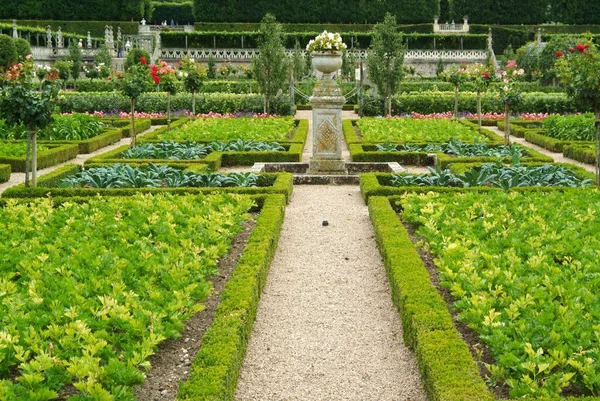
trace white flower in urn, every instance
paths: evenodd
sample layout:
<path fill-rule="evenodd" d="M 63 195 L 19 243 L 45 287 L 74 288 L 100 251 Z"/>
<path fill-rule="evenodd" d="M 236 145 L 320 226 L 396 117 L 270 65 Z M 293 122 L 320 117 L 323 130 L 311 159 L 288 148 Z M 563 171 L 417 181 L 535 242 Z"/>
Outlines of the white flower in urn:
<path fill-rule="evenodd" d="M 322 51 L 341 51 L 346 49 L 348 47 L 343 42 L 341 36 L 337 33 L 330 33 L 325 30 L 314 39 L 310 40 L 306 48 L 307 51 L 315 52 Z"/>

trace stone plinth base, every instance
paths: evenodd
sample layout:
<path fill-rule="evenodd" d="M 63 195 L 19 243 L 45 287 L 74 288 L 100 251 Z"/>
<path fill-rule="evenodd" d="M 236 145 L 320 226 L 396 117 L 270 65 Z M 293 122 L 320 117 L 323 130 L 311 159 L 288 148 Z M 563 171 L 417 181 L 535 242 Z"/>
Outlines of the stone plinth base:
<path fill-rule="evenodd" d="M 346 172 L 345 161 L 341 159 L 320 159 L 310 158 L 309 165 L 308 174 L 345 174 Z"/>

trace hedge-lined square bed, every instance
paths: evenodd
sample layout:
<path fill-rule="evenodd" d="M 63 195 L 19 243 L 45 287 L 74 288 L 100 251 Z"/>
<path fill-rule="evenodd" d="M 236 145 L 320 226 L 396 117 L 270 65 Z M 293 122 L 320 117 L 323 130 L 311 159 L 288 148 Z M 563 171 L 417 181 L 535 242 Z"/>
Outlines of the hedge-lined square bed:
<path fill-rule="evenodd" d="M 11 171 L 11 166 L 6 164 L 0 164 L 0 183 L 6 182 L 10 179 Z"/>
<path fill-rule="evenodd" d="M 39 177 L 37 187 L 26 187 L 22 184 L 7 189 L 1 196 L 5 197 L 24 198 L 49 196 L 60 197 L 87 196 L 105 195 L 110 196 L 123 196 L 141 193 L 157 193 L 170 192 L 178 194 L 224 192 L 250 194 L 266 194 L 275 193 L 285 195 L 287 200 L 291 196 L 293 185 L 292 173 L 267 173 L 263 174 L 239 173 L 223 174 L 206 172 L 203 165 L 175 164 L 170 165 L 138 164 L 120 164 L 96 165 L 85 168 L 71 164 Z"/>
<path fill-rule="evenodd" d="M 59 164 L 75 158 L 79 152 L 79 148 L 77 144 L 60 144 L 48 142 L 38 143 L 37 150 L 37 168 L 41 169 Z M 0 143 L 0 164 L 6 164 L 10 165 L 13 172 L 25 172 L 25 162 L 26 142 L 22 141 L 5 141 Z"/>
<path fill-rule="evenodd" d="M 260 210 L 256 226 L 224 292 L 223 301 L 215 317 L 217 327 L 234 315 L 240 319 L 244 312 L 254 315 L 261 287 L 247 273 L 265 276 L 275 248 L 283 216 L 284 198 L 280 195 L 261 198 L 227 194 L 178 196 L 170 194 L 97 198 L 55 204 L 50 198 L 27 201 L 6 201 L 0 209 L 0 282 L 4 290 L 0 319 L 4 343 L 13 351 L 3 354 L 0 369 L 16 380 L 0 380 L 0 392 L 10 397 L 25 393 L 28 399 L 68 398 L 76 392 L 87 398 L 132 398 L 132 387 L 144 381 L 143 370 L 149 368 L 149 358 L 163 340 L 177 336 L 182 329 L 182 322 L 201 309 L 211 290 L 210 277 L 218 273 L 217 262 L 227 251 L 234 236 L 250 216 L 247 212 Z M 252 328 L 252 319 L 244 319 L 239 324 L 247 334 Z M 226 353 L 223 346 L 218 348 L 220 357 Z M 231 350 L 242 357 L 242 350 Z M 240 298 L 240 292 L 251 296 Z"/>
<path fill-rule="evenodd" d="M 207 142 L 215 141 L 228 142 L 240 139 L 258 141 L 299 142 L 304 143 L 306 139 L 303 135 L 302 129 L 297 133 L 301 135 L 296 139 L 296 128 L 301 121 L 289 117 L 218 117 L 214 118 L 199 118 L 192 120 L 185 120 L 170 130 L 163 128 L 141 138 L 139 142 L 159 141 L 163 140 L 174 141 L 184 141 Z"/>

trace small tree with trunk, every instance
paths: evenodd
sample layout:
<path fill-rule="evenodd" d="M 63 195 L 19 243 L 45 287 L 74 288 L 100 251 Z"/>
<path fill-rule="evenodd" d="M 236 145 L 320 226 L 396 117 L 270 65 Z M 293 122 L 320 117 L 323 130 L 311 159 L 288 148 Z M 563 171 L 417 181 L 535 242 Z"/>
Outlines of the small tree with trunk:
<path fill-rule="evenodd" d="M 255 78 L 257 80 L 260 92 L 264 95 L 264 112 L 268 114 L 270 111 L 270 103 L 272 98 L 276 95 L 278 91 L 284 89 L 287 82 L 289 61 L 285 53 L 285 49 L 283 45 L 283 34 L 281 24 L 277 23 L 275 17 L 271 14 L 266 14 L 261 23 L 259 41 L 259 55 L 254 59 L 252 64 Z"/>
<path fill-rule="evenodd" d="M 405 49 L 401 33 L 398 32 L 396 26 L 396 17 L 386 12 L 383 23 L 379 23 L 374 26 L 372 33 L 372 37 L 367 56 L 368 72 L 369 79 L 377 86 L 379 94 L 384 100 L 385 115 L 391 115 L 391 102 L 393 95 L 397 93 L 404 73 L 403 69 L 404 53 Z"/>
<path fill-rule="evenodd" d="M 456 65 L 456 64 L 451 66 L 443 72 L 440 76 L 444 82 L 448 82 L 454 86 L 455 97 L 454 108 L 454 119 L 458 119 L 459 90 L 461 85 L 466 82 L 468 78 L 466 65 L 462 64 L 460 65 Z"/>
<path fill-rule="evenodd" d="M 197 63 L 192 59 L 185 58 L 180 62 L 181 72 L 183 79 L 183 83 L 186 90 L 192 94 L 192 115 L 194 119 L 196 115 L 195 100 L 195 94 L 201 87 L 203 83 L 207 78 L 208 74 L 207 69 L 203 66 Z"/>
<path fill-rule="evenodd" d="M 79 47 L 77 43 L 71 42 L 68 48 L 68 53 L 67 60 L 72 62 L 71 69 L 70 73 L 74 80 L 75 87 L 78 79 L 83 66 L 83 58 L 82 51 Z"/>
<path fill-rule="evenodd" d="M 156 71 L 153 67 L 153 77 L 156 84 L 160 85 L 160 89 L 167 92 L 167 129 L 170 130 L 171 126 L 171 96 L 176 94 L 179 86 L 178 84 L 177 73 L 176 69 L 170 66 L 165 61 L 160 61 L 159 66 L 156 66 Z"/>
<path fill-rule="evenodd" d="M 600 53 L 597 46 L 591 40 L 587 40 L 583 43 L 579 43 L 565 55 L 559 52 L 556 55 L 558 59 L 556 65 L 559 71 L 559 79 L 567 88 L 567 94 L 582 106 L 591 108 L 594 112 L 595 116 L 595 125 L 596 129 L 595 140 L 596 185 L 600 185 Z"/>
<path fill-rule="evenodd" d="M 136 143 L 135 114 L 135 106 L 137 100 L 141 94 L 152 90 L 154 82 L 150 73 L 150 69 L 147 64 L 147 59 L 142 56 L 138 63 L 131 65 L 123 75 L 118 84 L 119 89 L 123 95 L 130 99 L 131 121 L 131 129 L 130 133 L 132 139 L 131 143 L 134 147 Z"/>
<path fill-rule="evenodd" d="M 36 136 L 37 130 L 42 129 L 51 122 L 58 95 L 58 88 L 55 84 L 56 75 L 48 76 L 52 79 L 45 79 L 39 91 L 33 80 L 35 70 L 31 55 L 27 55 L 24 62 L 12 65 L 6 72 L 0 74 L 0 118 L 5 119 L 9 125 L 23 125 L 28 129 L 26 155 L 26 186 L 29 186 L 29 173 L 31 164 L 32 180 L 33 187 L 37 185 L 37 145 Z"/>
<path fill-rule="evenodd" d="M 517 63 L 513 60 L 509 60 L 505 67 L 500 71 L 503 85 L 501 88 L 499 95 L 505 109 L 505 126 L 504 145 L 510 145 L 510 115 L 511 109 L 518 105 L 522 101 L 522 96 L 519 85 L 519 81 L 524 74 L 524 70 L 518 67 Z"/>
<path fill-rule="evenodd" d="M 477 104 L 478 126 L 480 128 L 482 127 L 481 116 L 481 96 L 483 92 L 486 92 L 494 76 L 494 72 L 489 70 L 489 66 L 484 64 L 477 63 L 475 64 L 470 64 L 467 68 L 467 76 L 468 80 L 474 84 L 476 90 L 477 98 Z"/>

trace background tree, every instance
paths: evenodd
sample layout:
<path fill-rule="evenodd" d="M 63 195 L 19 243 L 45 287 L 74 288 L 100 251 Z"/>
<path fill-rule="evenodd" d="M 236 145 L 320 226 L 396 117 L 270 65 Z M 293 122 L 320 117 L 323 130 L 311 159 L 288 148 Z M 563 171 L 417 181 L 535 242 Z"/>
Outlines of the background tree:
<path fill-rule="evenodd" d="M 581 105 L 590 108 L 594 111 L 596 131 L 595 140 L 596 176 L 596 185 L 600 185 L 600 53 L 596 45 L 589 39 L 585 42 L 576 44 L 573 53 L 569 52 L 563 55 L 556 54 L 558 59 L 556 63 L 559 70 L 559 76 L 560 82 L 566 86 L 568 95 Z"/>
<path fill-rule="evenodd" d="M 392 96 L 398 91 L 403 74 L 404 49 L 404 45 L 401 34 L 396 29 L 396 18 L 387 12 L 383 22 L 375 25 L 372 32 L 372 37 L 367 56 L 368 74 L 370 80 L 377 86 L 380 96 L 384 99 L 385 115 L 391 115 L 391 104 Z"/>
<path fill-rule="evenodd" d="M 101 66 L 103 65 L 107 67 L 108 70 L 110 70 L 112 65 L 112 57 L 105 44 L 102 44 L 98 50 L 98 51 L 94 59 L 95 64 Z"/>
<path fill-rule="evenodd" d="M 75 87 L 78 79 L 83 66 L 83 58 L 82 51 L 76 42 L 72 41 L 69 45 L 68 49 L 68 53 L 67 60 L 71 62 L 71 68 L 70 72 L 75 82 Z"/>
<path fill-rule="evenodd" d="M 255 77 L 258 83 L 260 92 L 264 95 L 264 112 L 268 114 L 270 111 L 270 102 L 277 92 L 285 87 L 287 80 L 288 62 L 283 44 L 283 34 L 281 24 L 277 23 L 274 15 L 270 14 L 266 14 L 261 23 L 260 30 L 260 36 L 258 40 L 260 53 L 253 61 L 252 65 Z"/>
<path fill-rule="evenodd" d="M 214 55 L 210 54 L 208 60 L 207 66 L 208 68 L 207 73 L 207 77 L 210 79 L 216 79 L 217 75 L 216 62 Z"/>

